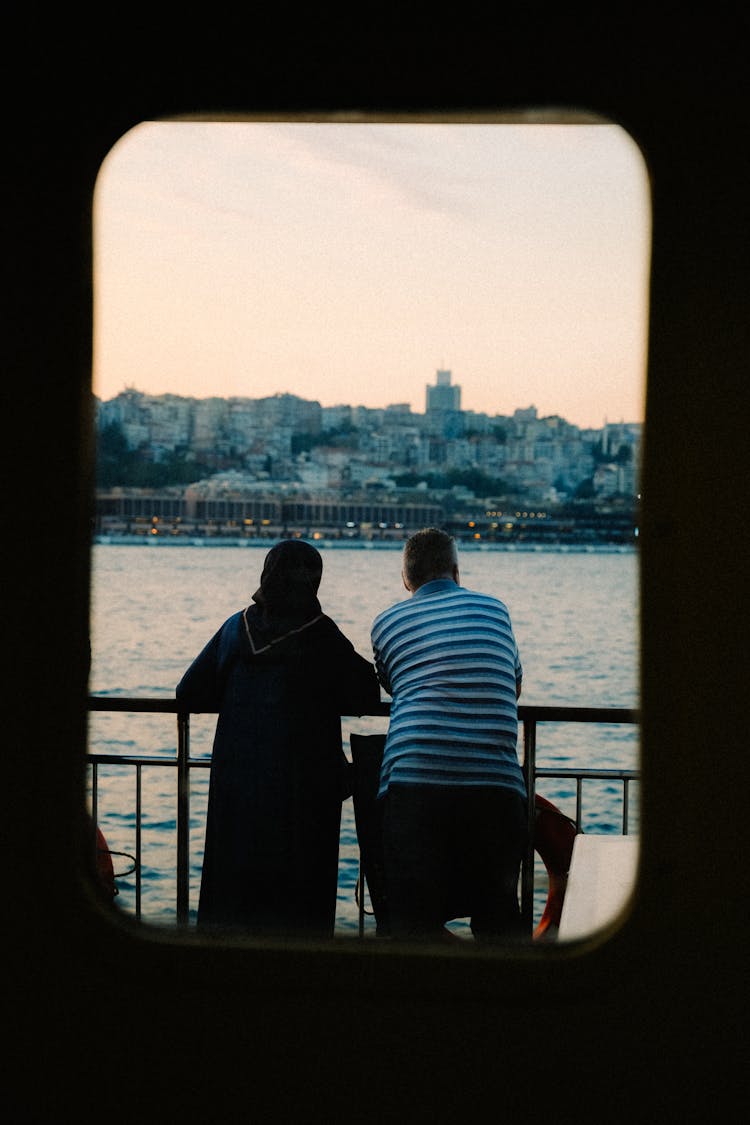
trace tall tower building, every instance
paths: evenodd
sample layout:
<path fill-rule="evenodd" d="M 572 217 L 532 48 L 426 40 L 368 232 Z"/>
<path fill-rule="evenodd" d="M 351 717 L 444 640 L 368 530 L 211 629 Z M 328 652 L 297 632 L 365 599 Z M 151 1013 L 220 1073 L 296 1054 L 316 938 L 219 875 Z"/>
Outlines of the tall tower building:
<path fill-rule="evenodd" d="M 451 370 L 438 370 L 436 384 L 426 386 L 426 412 L 439 411 L 460 411 L 461 390 L 460 386 L 451 384 Z"/>

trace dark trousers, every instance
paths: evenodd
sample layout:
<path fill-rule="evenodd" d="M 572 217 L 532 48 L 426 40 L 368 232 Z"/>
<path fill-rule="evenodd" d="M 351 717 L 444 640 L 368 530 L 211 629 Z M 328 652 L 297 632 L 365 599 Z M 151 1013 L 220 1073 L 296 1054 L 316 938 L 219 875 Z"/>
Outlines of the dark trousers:
<path fill-rule="evenodd" d="M 385 881 L 391 937 L 402 940 L 441 940 L 445 935 L 444 923 L 450 919 L 469 917 L 474 938 L 481 942 L 502 943 L 526 938 L 518 901 L 518 881 L 527 839 L 526 805 L 521 796 L 499 787 L 391 785 L 386 795 L 383 826 Z"/>

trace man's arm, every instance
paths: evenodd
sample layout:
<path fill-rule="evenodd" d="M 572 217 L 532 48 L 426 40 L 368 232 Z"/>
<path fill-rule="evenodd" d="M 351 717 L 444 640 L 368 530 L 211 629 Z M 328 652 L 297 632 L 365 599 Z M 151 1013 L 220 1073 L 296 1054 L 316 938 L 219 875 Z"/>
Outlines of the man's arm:
<path fill-rule="evenodd" d="M 380 652 L 376 645 L 373 642 L 373 653 L 375 669 L 380 683 L 388 695 L 392 695 L 389 677 Z"/>

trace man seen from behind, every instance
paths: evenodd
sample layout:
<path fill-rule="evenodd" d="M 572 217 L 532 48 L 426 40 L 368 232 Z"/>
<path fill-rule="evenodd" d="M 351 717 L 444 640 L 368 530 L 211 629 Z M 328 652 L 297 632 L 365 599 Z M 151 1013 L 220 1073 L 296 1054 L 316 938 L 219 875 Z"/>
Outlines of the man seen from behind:
<path fill-rule="evenodd" d="M 521 690 L 522 668 L 508 610 L 499 599 L 461 587 L 455 540 L 442 530 L 424 529 L 405 543 L 402 578 L 411 597 L 383 611 L 372 625 L 373 652 L 380 681 L 393 700 L 381 771 L 379 797 L 384 801 L 383 834 L 385 877 L 391 936 L 398 940 L 442 940 L 449 936 L 445 921 L 469 916 L 475 941 L 496 944 L 524 937 L 518 899 L 518 879 L 527 841 L 526 788 L 517 753 L 517 700 Z"/>

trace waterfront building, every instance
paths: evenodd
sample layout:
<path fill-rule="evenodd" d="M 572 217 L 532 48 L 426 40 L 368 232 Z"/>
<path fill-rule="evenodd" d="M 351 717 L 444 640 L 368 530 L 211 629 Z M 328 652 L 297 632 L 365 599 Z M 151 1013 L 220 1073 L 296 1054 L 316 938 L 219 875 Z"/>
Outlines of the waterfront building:
<path fill-rule="evenodd" d="M 318 401 L 307 400 L 289 393 L 280 393 L 255 400 L 255 408 L 258 424 L 268 433 L 280 427 L 284 427 L 295 433 L 320 434 L 322 427 L 322 408 Z"/>
<path fill-rule="evenodd" d="M 280 536 L 330 537 L 403 538 L 425 526 L 440 525 L 444 519 L 443 507 L 425 498 L 425 502 L 403 501 L 364 495 L 345 498 L 335 492 L 286 495 L 281 492 L 260 491 L 244 484 L 240 474 L 225 474 L 219 487 L 215 480 L 200 482 L 183 489 L 97 489 L 95 508 L 95 533 L 102 535 L 133 535 L 151 538 L 276 538 Z"/>
<path fill-rule="evenodd" d="M 407 403 L 399 403 L 386 405 L 385 412 L 384 425 L 400 424 L 413 424 L 413 417 L 411 411 L 411 405 Z"/>
<path fill-rule="evenodd" d="M 426 412 L 430 413 L 434 411 L 452 411 L 456 412 L 460 410 L 461 392 L 460 386 L 451 384 L 452 371 L 448 370 L 438 370 L 436 374 L 436 384 L 426 386 Z"/>
<path fill-rule="evenodd" d="M 214 452 L 221 446 L 222 440 L 226 439 L 229 405 L 228 400 L 217 397 L 211 397 L 204 399 L 193 400 L 193 425 L 191 449 L 197 453 Z"/>
<path fill-rule="evenodd" d="M 351 405 L 340 404 L 334 406 L 321 408 L 321 425 L 323 432 L 339 430 L 350 427 L 353 423 L 352 410 Z"/>

